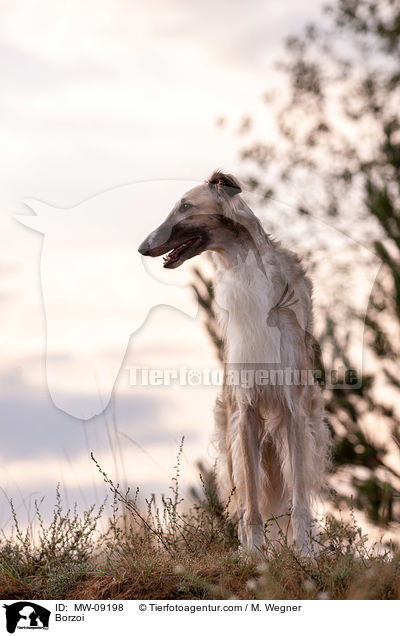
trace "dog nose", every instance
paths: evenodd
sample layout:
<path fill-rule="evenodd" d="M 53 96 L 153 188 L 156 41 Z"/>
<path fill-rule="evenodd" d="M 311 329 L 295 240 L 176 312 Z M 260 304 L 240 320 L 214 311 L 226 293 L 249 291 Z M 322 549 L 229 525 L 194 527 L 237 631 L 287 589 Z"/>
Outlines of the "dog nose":
<path fill-rule="evenodd" d="M 149 247 L 149 243 L 147 237 L 140 245 L 138 248 L 139 253 L 145 256 L 149 255 L 148 253 L 150 248 Z"/>

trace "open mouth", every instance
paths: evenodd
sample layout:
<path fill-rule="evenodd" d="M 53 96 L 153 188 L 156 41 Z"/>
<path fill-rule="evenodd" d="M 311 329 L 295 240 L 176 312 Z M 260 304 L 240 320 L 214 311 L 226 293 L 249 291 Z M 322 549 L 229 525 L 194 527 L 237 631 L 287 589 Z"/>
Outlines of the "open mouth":
<path fill-rule="evenodd" d="M 181 244 L 177 247 L 173 249 L 164 256 L 164 268 L 170 268 L 179 266 L 186 259 L 182 259 L 182 256 L 188 252 L 193 246 L 198 245 L 201 241 L 201 236 L 197 236 L 187 240 Z"/>

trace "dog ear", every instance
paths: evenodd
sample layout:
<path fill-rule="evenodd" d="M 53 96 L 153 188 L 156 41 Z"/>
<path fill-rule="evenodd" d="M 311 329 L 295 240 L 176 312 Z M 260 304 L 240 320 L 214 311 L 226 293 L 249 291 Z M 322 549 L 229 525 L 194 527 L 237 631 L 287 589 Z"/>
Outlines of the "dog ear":
<path fill-rule="evenodd" d="M 233 176 L 222 172 L 217 170 L 213 173 L 208 181 L 209 184 L 215 186 L 219 189 L 226 193 L 228 196 L 232 197 L 243 191 L 237 179 Z"/>

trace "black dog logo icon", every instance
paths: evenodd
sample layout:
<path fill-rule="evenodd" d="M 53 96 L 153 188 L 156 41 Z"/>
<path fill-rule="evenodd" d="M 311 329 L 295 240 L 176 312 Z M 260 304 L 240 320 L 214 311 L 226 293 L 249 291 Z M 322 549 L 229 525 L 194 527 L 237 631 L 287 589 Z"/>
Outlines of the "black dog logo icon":
<path fill-rule="evenodd" d="M 48 629 L 49 619 L 51 612 L 47 609 L 33 602 L 21 601 L 7 605 L 5 603 L 3 606 L 6 610 L 6 628 L 9 633 L 14 633 L 17 627 L 37 629 Z"/>

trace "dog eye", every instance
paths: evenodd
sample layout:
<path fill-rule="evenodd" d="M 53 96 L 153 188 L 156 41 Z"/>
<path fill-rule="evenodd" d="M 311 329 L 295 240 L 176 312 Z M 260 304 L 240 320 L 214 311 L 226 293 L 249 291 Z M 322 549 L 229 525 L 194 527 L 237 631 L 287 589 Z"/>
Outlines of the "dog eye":
<path fill-rule="evenodd" d="M 192 204 L 191 204 L 187 202 L 181 204 L 181 209 L 182 211 L 186 211 L 192 207 Z"/>

